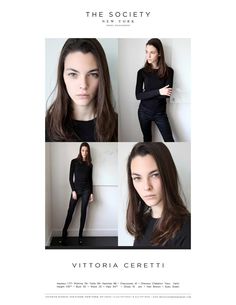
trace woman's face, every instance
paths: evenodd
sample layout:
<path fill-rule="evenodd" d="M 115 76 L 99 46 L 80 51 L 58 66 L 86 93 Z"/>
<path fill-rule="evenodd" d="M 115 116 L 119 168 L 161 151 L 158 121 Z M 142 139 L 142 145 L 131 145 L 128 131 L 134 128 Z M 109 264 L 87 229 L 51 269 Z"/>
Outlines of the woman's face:
<path fill-rule="evenodd" d="M 81 149 L 81 154 L 83 159 L 85 160 L 88 155 L 88 147 L 84 146 L 82 146 Z"/>
<path fill-rule="evenodd" d="M 148 63 L 155 66 L 156 64 L 157 66 L 159 55 L 158 50 L 153 46 L 151 45 L 147 45 L 146 48 L 146 59 Z"/>
<path fill-rule="evenodd" d="M 87 106 L 92 103 L 93 103 L 97 93 L 99 81 L 99 75 L 98 66 L 94 55 L 90 52 L 86 54 L 76 51 L 77 52 L 70 53 L 66 56 L 64 64 L 64 69 L 63 76 L 67 91 L 71 99 L 76 105 L 81 106 Z"/>
<path fill-rule="evenodd" d="M 133 182 L 134 187 L 139 195 L 148 207 L 154 208 L 156 206 L 163 207 L 163 196 L 162 183 L 157 164 L 153 157 L 149 154 L 144 156 L 137 156 L 132 159 L 131 164 L 131 175 Z"/>

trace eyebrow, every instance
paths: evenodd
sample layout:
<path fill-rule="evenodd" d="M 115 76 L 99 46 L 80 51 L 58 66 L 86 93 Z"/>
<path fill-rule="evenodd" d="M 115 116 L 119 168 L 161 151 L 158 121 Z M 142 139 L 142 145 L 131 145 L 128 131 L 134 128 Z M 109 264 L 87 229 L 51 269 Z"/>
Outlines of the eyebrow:
<path fill-rule="evenodd" d="M 70 70 L 71 71 L 78 73 L 79 73 L 79 71 L 75 69 L 71 68 L 67 68 L 66 71 Z M 86 73 L 97 72 L 99 71 L 99 69 L 93 69 L 91 70 L 90 70 Z"/>
<path fill-rule="evenodd" d="M 148 175 L 150 175 L 156 172 L 160 172 L 159 171 L 157 168 L 156 170 L 154 170 L 148 173 Z M 140 174 L 136 173 L 131 173 L 131 175 L 142 176 Z"/>

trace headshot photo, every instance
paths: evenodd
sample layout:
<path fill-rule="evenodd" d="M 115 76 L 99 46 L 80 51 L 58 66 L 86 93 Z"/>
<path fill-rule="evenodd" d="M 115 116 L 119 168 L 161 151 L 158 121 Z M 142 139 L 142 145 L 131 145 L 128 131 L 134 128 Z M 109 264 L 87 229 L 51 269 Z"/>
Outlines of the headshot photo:
<path fill-rule="evenodd" d="M 142 141 L 147 142 L 191 142 L 190 120 L 191 86 L 191 73 L 190 69 L 191 57 L 191 43 L 190 39 L 184 38 L 153 38 L 141 39 L 131 38 L 129 39 L 119 39 L 119 63 L 118 67 L 119 71 L 119 122 L 120 126 L 119 139 L 120 142 Z"/>
<path fill-rule="evenodd" d="M 118 43 L 116 39 L 76 38 L 71 38 L 67 39 L 46 39 L 46 87 L 45 142 L 79 142 L 83 141 L 92 142 L 117 142 L 118 136 L 117 91 L 117 69 Z"/>
<path fill-rule="evenodd" d="M 119 246 L 131 246 L 135 248 L 178 249 L 191 249 L 191 229 L 190 206 L 190 147 L 188 143 L 169 143 L 165 144 L 162 142 L 140 142 L 136 143 L 119 143 L 119 161 L 120 177 L 119 192 L 121 195 L 121 207 L 119 210 L 119 235 L 118 242 Z"/>

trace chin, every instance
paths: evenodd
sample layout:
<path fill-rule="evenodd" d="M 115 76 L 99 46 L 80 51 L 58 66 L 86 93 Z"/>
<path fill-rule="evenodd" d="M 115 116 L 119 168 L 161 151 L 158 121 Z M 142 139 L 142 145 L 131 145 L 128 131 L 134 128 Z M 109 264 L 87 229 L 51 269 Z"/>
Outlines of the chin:
<path fill-rule="evenodd" d="M 144 201 L 146 205 L 150 207 L 155 206 L 159 203 L 157 201 L 153 199 L 154 200 L 148 200 Z"/>
<path fill-rule="evenodd" d="M 90 100 L 86 100 L 82 99 L 84 100 L 74 100 L 74 103 L 78 106 L 85 106 L 89 105 L 91 101 Z"/>

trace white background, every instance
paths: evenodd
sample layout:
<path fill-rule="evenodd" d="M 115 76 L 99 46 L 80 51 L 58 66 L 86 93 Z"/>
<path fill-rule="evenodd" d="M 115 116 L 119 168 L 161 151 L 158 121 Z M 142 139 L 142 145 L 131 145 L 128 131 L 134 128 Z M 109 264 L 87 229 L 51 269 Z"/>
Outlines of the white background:
<path fill-rule="evenodd" d="M 235 176 L 235 101 L 234 92 L 235 64 L 234 1 L 161 1 L 137 2 L 119 1 L 112 9 L 141 10 L 152 10 L 154 16 L 150 24 L 140 23 L 129 29 L 123 28 L 116 30 L 102 26 L 91 26 L 85 21 L 82 25 L 77 17 L 84 5 L 92 10 L 109 8 L 109 2 L 101 1 L 60 1 L 51 0 L 46 3 L 26 1 L 9 1 L 1 5 L 1 121 L 1 227 L 1 291 L 1 300 L 3 304 L 44 304 L 43 294 L 50 288 L 50 283 L 66 276 L 71 279 L 70 263 L 74 260 L 93 259 L 96 252 L 84 251 L 44 251 L 44 163 L 44 131 L 45 97 L 44 86 L 45 80 L 44 65 L 45 37 L 77 37 L 82 33 L 88 37 L 167 37 L 190 37 L 192 42 L 192 119 L 192 168 L 192 250 L 186 253 L 180 252 L 158 252 L 158 259 L 165 260 L 168 266 L 166 276 L 182 278 L 186 285 L 193 294 L 192 304 L 235 304 L 234 282 L 229 276 L 235 272 Z M 111 251 L 96 253 L 97 260 L 109 260 L 118 256 L 122 260 L 130 256 L 130 252 Z M 132 252 L 133 260 L 157 259 L 156 252 L 137 252 Z M 122 274 L 118 272 L 117 277 L 154 277 L 153 272 Z M 100 275 L 107 278 L 115 276 L 110 271 Z M 99 277 L 98 273 L 94 274 L 86 272 L 86 276 Z"/>

